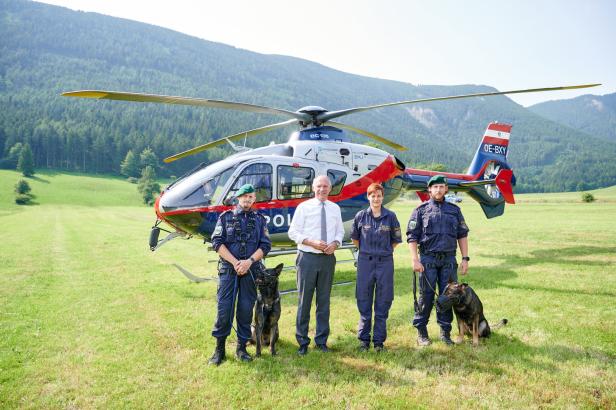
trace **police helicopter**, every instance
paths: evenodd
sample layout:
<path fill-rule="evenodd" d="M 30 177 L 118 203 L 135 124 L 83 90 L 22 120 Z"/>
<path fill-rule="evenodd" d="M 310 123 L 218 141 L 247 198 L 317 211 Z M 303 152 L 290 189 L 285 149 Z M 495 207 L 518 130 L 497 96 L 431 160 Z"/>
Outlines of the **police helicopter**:
<path fill-rule="evenodd" d="M 227 109 L 282 116 L 287 120 L 221 138 L 164 159 L 168 163 L 222 144 L 231 144 L 236 153 L 222 160 L 207 165 L 202 164 L 164 188 L 154 205 L 157 218 L 150 236 L 150 247 L 153 251 L 173 238 L 198 236 L 209 242 L 218 217 L 224 211 L 232 208 L 235 192 L 247 182 L 256 188 L 256 207 L 266 218 L 273 245 L 277 247 L 267 256 L 294 253 L 295 249 L 287 234 L 296 207 L 302 202 L 314 196 L 311 183 L 317 175 L 328 175 L 332 188 L 329 199 L 340 206 L 348 242 L 351 224 L 356 213 L 367 206 L 366 189 L 373 182 L 381 183 L 385 190 L 383 205 L 388 205 L 398 198 L 403 189 L 415 190 L 422 201 L 429 199 L 426 189 L 426 181 L 435 174 L 445 174 L 448 179 L 450 191 L 464 192 L 478 202 L 487 218 L 503 215 L 505 203 L 514 204 L 513 187 L 515 183 L 514 173 L 507 161 L 511 124 L 493 122 L 489 123 L 466 173 L 447 173 L 409 168 L 395 156 L 381 149 L 353 142 L 346 131 L 357 133 L 397 150 L 407 150 L 404 146 L 366 130 L 333 120 L 347 115 L 385 107 L 466 98 L 593 87 L 601 84 L 581 85 L 481 93 L 411 100 L 331 111 L 319 106 L 307 106 L 294 111 L 251 104 L 218 100 L 122 92 L 90 90 L 67 92 L 63 96 L 113 100 L 175 104 Z M 232 143 L 269 131 L 288 126 L 297 126 L 286 143 L 270 145 L 252 149 Z M 162 221 L 174 229 L 163 239 L 158 239 Z M 353 245 L 345 242 L 341 248 L 351 249 Z"/>

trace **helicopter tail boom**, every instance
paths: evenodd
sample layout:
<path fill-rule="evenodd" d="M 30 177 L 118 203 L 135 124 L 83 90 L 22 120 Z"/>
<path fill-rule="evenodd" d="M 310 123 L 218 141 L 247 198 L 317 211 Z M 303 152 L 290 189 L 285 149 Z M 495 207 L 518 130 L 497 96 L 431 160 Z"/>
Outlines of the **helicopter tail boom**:
<path fill-rule="evenodd" d="M 488 125 L 473 159 L 466 174 L 448 173 L 406 168 L 403 178 L 407 188 L 417 190 L 418 197 L 423 201 L 430 199 L 426 189 L 427 182 L 432 175 L 444 174 L 448 179 L 449 190 L 455 192 L 465 192 L 480 204 L 487 218 L 492 218 L 503 214 L 505 203 L 515 204 L 513 189 L 515 182 L 515 177 L 507 161 L 510 133 L 512 125 L 503 123 L 493 122 Z"/>

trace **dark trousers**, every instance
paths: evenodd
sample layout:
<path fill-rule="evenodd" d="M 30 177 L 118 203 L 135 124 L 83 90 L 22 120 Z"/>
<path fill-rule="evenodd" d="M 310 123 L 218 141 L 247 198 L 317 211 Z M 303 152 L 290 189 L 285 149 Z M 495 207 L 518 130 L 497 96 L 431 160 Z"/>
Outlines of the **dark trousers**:
<path fill-rule="evenodd" d="M 243 276 L 239 276 L 234 272 L 220 274 L 217 295 L 217 316 L 215 324 L 212 331 L 212 336 L 217 337 L 226 337 L 230 334 L 233 321 L 234 311 L 234 298 L 236 307 L 236 320 L 238 341 L 245 344 L 251 337 L 251 328 L 252 314 L 257 296 L 255 282 L 250 272 Z"/>
<path fill-rule="evenodd" d="M 393 256 L 374 256 L 360 253 L 358 259 L 356 290 L 357 305 L 360 315 L 358 327 L 358 339 L 364 342 L 370 343 L 370 335 L 372 328 L 372 311 L 374 306 L 374 326 L 372 338 L 374 345 L 382 345 L 387 337 L 386 321 L 394 298 L 394 285 L 393 281 L 394 271 Z"/>
<path fill-rule="evenodd" d="M 424 304 L 423 310 L 414 312 L 413 326 L 417 328 L 424 327 L 428 324 L 429 318 L 433 307 L 435 295 L 434 291 L 438 288 L 439 294 L 443 292 L 450 278 L 454 281 L 457 281 L 457 263 L 454 255 L 449 256 L 439 257 L 428 255 L 421 255 L 420 260 L 424 267 L 424 272 L 419 275 L 419 284 L 420 294 L 419 305 Z M 451 329 L 451 324 L 453 320 L 453 311 L 450 309 L 444 312 L 437 312 L 437 322 L 442 330 L 449 332 Z"/>
<path fill-rule="evenodd" d="M 313 296 L 316 290 L 316 325 L 315 344 L 326 344 L 329 334 L 330 299 L 336 260 L 335 255 L 315 254 L 299 251 L 296 263 L 297 274 L 298 306 L 296 322 L 296 339 L 300 346 L 309 344 L 311 340 L 308 336 L 310 317 L 310 312 Z"/>

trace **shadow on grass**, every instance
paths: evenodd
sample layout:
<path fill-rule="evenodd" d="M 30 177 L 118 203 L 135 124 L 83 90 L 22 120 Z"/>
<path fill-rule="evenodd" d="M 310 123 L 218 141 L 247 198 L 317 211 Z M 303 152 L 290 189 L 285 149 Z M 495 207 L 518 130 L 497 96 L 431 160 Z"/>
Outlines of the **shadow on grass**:
<path fill-rule="evenodd" d="M 608 266 L 613 264 L 612 262 L 592 261 L 577 257 L 584 257 L 598 255 L 616 255 L 616 247 L 579 246 L 581 247 L 560 248 L 537 250 L 530 252 L 531 256 L 524 256 L 505 254 L 499 254 L 481 255 L 487 257 L 503 260 L 499 265 L 481 269 L 485 274 L 473 276 L 473 285 L 481 289 L 505 288 L 514 290 L 535 291 L 541 291 L 550 293 L 575 295 L 576 294 L 592 296 L 603 296 L 616 297 L 616 292 L 601 290 L 591 290 L 576 288 L 564 288 L 514 284 L 504 282 L 517 276 L 513 269 L 532 266 L 545 263 L 568 264 L 575 264 L 593 266 Z"/>
<path fill-rule="evenodd" d="M 41 178 L 42 177 L 35 176 L 31 176 L 27 178 L 41 183 L 49 184 L 50 182 L 49 180 Z"/>
<path fill-rule="evenodd" d="M 436 343 L 429 347 L 421 349 L 414 346 L 414 340 L 409 340 L 409 345 L 392 347 L 385 353 L 368 352 L 364 353 L 357 351 L 357 341 L 352 335 L 337 339 L 332 352 L 324 354 L 313 349 L 303 358 L 296 355 L 297 346 L 281 340 L 278 345 L 279 356 L 271 357 L 268 351 L 264 352 L 261 358 L 256 358 L 250 369 L 256 374 L 268 374 L 268 378 L 273 381 L 307 377 L 321 383 L 335 385 L 346 382 L 352 383 L 362 379 L 378 385 L 402 386 L 413 385 L 424 377 L 446 375 L 462 378 L 478 373 L 490 376 L 497 376 L 538 371 L 549 373 L 559 371 L 558 365 L 564 362 L 575 362 L 584 363 L 595 359 L 598 363 L 615 360 L 616 356 L 594 349 L 579 349 L 561 345 L 530 346 L 519 339 L 495 333 L 489 340 L 482 339 L 480 347 L 473 348 L 467 338 L 466 343 L 447 348 Z"/>

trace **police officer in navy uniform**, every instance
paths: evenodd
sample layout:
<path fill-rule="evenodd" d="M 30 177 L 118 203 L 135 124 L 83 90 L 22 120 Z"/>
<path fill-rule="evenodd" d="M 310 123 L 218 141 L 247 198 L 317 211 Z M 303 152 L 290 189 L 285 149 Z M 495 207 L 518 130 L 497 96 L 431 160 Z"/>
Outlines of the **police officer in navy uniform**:
<path fill-rule="evenodd" d="M 236 353 L 238 360 L 248 362 L 253 360 L 246 350 L 246 344 L 251 338 L 251 327 L 252 314 L 257 295 L 254 279 L 258 270 L 265 269 L 260 260 L 265 257 L 272 247 L 268 232 L 265 218 L 251 208 L 256 199 L 254 187 L 249 184 L 245 184 L 237 191 L 236 196 L 238 203 L 235 209 L 224 212 L 220 215 L 211 238 L 213 247 L 220 257 L 218 266 L 219 282 L 217 293 L 217 317 L 212 332 L 217 341 L 215 351 L 208 363 L 219 366 L 225 358 L 225 341 L 231 330 L 234 316 L 234 309 L 237 301 L 236 318 L 238 343 Z"/>
<path fill-rule="evenodd" d="M 402 242 L 399 222 L 395 214 L 382 206 L 384 190 L 381 184 L 373 183 L 368 187 L 367 192 L 370 207 L 357 213 L 352 226 L 351 239 L 358 249 L 356 292 L 357 305 L 360 315 L 358 330 L 359 347 L 361 351 L 369 350 L 371 341 L 372 319 L 372 312 L 374 306 L 374 326 L 372 338 L 375 351 L 380 352 L 384 350 L 384 345 L 387 335 L 386 322 L 394 297 L 394 273 L 393 252 L 395 247 Z"/>
<path fill-rule="evenodd" d="M 459 207 L 444 200 L 448 190 L 447 179 L 442 175 L 435 175 L 429 179 L 428 184 L 430 200 L 419 205 L 412 214 L 407 227 L 407 239 L 411 253 L 414 271 L 420 273 L 420 290 L 421 294 L 413 322 L 418 331 L 417 343 L 421 346 L 431 345 L 427 330 L 427 325 L 434 301 L 437 285 L 440 294 L 445 288 L 449 280 L 457 281 L 457 274 L 456 249 L 458 245 L 462 254 L 461 271 L 462 275 L 467 274 L 469 261 L 467 236 L 469 230 Z M 452 310 L 437 312 L 437 322 L 441 329 L 440 337 L 443 342 L 449 345 L 453 344 L 450 335 L 453 316 Z"/>

